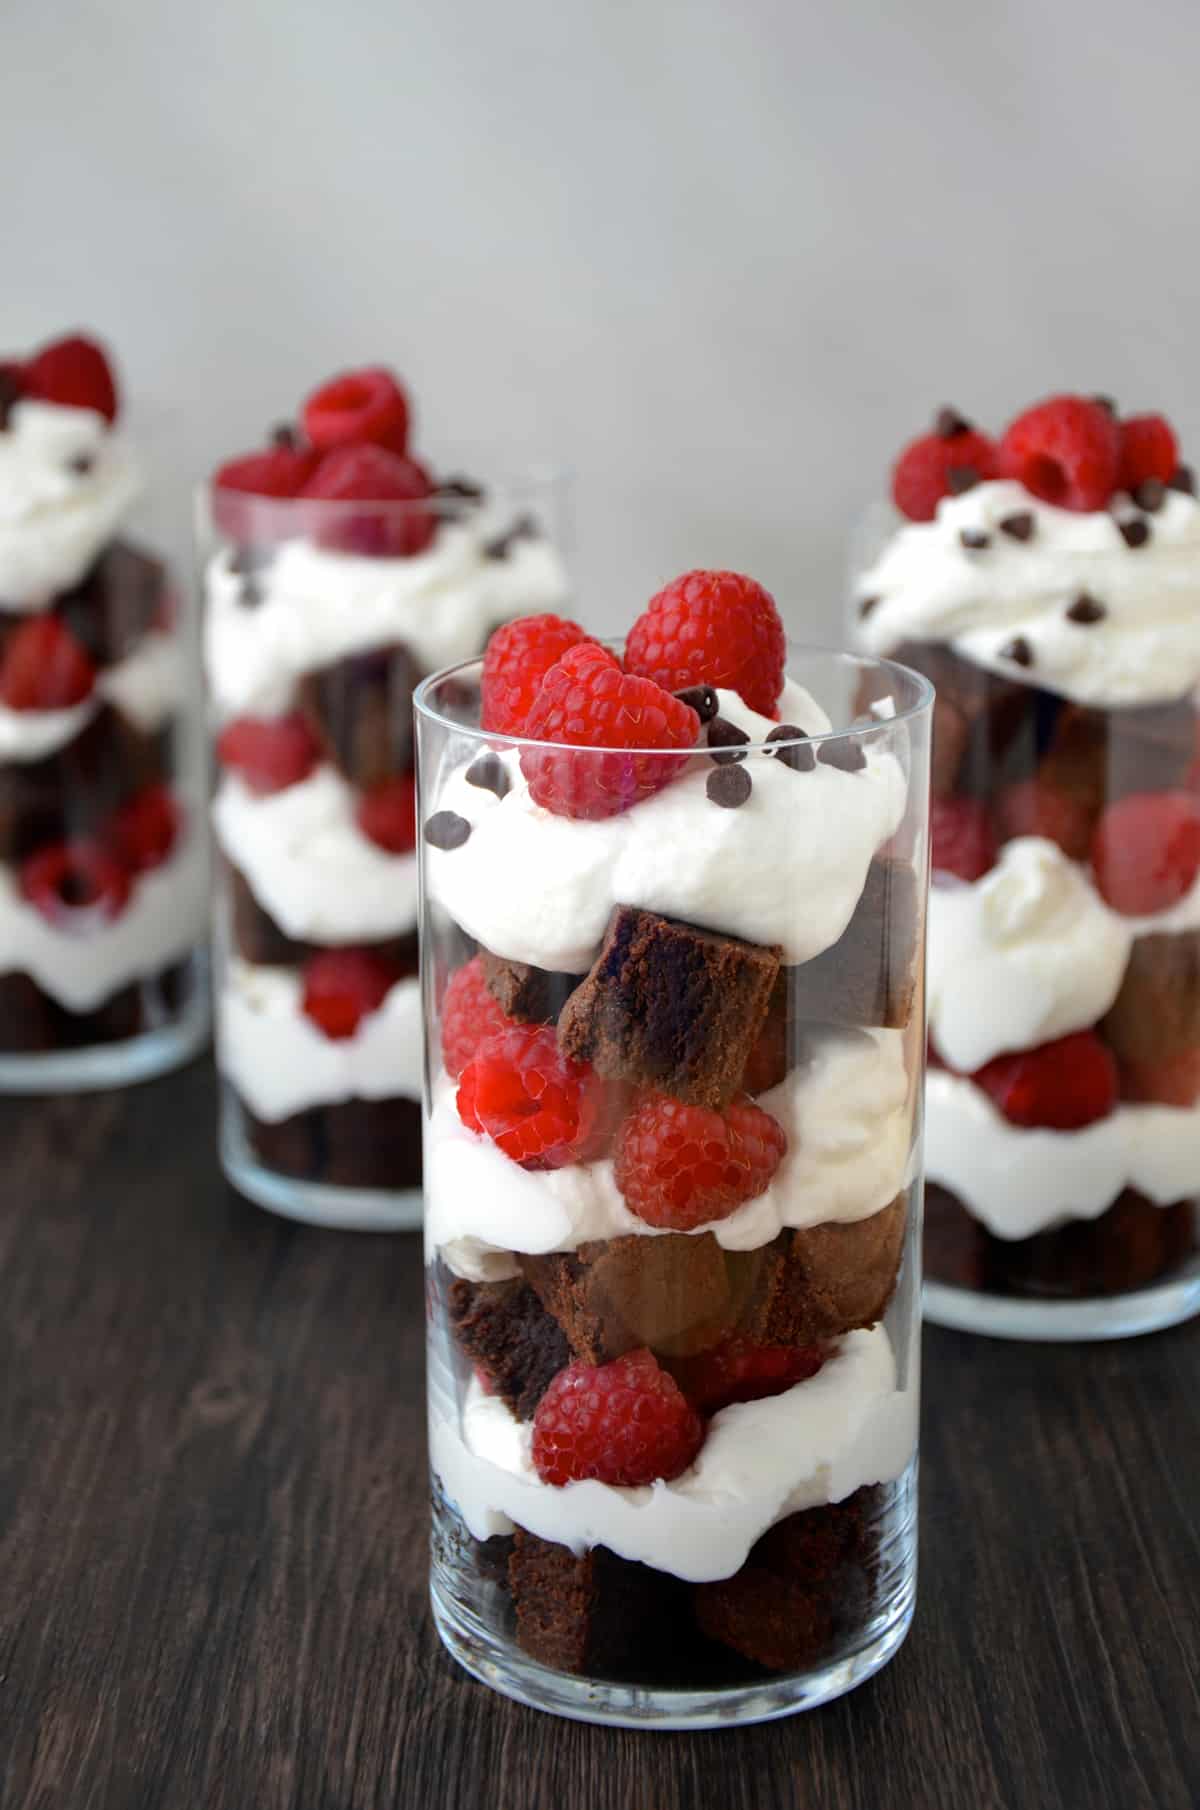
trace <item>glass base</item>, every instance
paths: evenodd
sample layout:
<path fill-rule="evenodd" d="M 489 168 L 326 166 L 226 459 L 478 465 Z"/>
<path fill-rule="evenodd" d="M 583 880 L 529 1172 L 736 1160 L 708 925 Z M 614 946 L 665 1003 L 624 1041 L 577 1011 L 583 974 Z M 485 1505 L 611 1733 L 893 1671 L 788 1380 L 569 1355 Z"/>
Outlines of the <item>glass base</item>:
<path fill-rule="evenodd" d="M 924 1289 L 924 1316 L 929 1322 L 952 1329 L 997 1338 L 1046 1342 L 1083 1342 L 1131 1337 L 1168 1328 L 1200 1314 L 1200 1257 L 1199 1253 L 1169 1279 L 1138 1291 L 1084 1300 L 1047 1299 L 997 1295 L 927 1280 Z"/>
<path fill-rule="evenodd" d="M 222 1168 L 230 1184 L 249 1201 L 272 1212 L 303 1223 L 345 1230 L 380 1231 L 411 1231 L 421 1228 L 423 1214 L 421 1189 L 390 1190 L 348 1187 L 307 1181 L 267 1169 L 249 1150 L 235 1116 L 226 1114 L 221 1130 L 220 1149 Z"/>
<path fill-rule="evenodd" d="M 143 1082 L 179 1068 L 200 1053 L 208 1043 L 212 1027 L 206 959 L 199 955 L 192 958 L 186 1004 L 172 1020 L 123 1040 L 58 1051 L 0 1053 L 0 1093 L 29 1094 L 102 1091 Z"/>

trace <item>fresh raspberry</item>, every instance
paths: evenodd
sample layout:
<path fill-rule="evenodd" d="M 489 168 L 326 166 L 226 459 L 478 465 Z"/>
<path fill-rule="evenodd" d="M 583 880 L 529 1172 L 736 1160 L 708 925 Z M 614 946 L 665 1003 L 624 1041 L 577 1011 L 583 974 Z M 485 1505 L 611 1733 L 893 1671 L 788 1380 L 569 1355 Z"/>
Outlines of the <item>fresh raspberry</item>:
<path fill-rule="evenodd" d="M 165 863 L 177 840 L 182 822 L 181 808 L 168 787 L 162 784 L 153 784 L 143 788 L 118 809 L 107 828 L 104 840 L 127 870 L 134 873 L 146 872 Z"/>
<path fill-rule="evenodd" d="M 391 372 L 382 367 L 367 367 L 334 377 L 314 391 L 302 406 L 303 425 L 313 445 L 323 451 L 344 445 L 377 443 L 402 456 L 406 452 L 409 420 L 407 397 Z"/>
<path fill-rule="evenodd" d="M 1168 483 L 1179 465 L 1179 448 L 1174 431 L 1162 415 L 1149 414 L 1126 418 L 1120 422 L 1120 445 L 1119 488 L 1130 492 L 1148 480 L 1155 479 Z"/>
<path fill-rule="evenodd" d="M 217 757 L 222 764 L 237 770 L 250 790 L 261 795 L 281 791 L 306 779 L 318 764 L 321 750 L 305 719 L 298 712 L 284 717 L 272 719 L 242 717 L 232 721 L 221 731 L 216 744 Z"/>
<path fill-rule="evenodd" d="M 1041 837 L 1053 841 L 1072 859 L 1082 861 L 1088 858 L 1093 830 L 1093 814 L 1081 801 L 1057 787 L 1037 778 L 1031 778 L 1004 788 L 997 798 L 997 817 L 1001 842 L 1025 836 Z"/>
<path fill-rule="evenodd" d="M 1200 802 L 1184 791 L 1133 794 L 1109 806 L 1099 820 L 1092 843 L 1092 860 L 1097 886 L 1104 900 L 1117 911 L 1130 916 L 1146 916 L 1168 909 L 1190 890 L 1200 868 Z"/>
<path fill-rule="evenodd" d="M 735 691 L 752 710 L 773 717 L 784 678 L 786 634 L 772 596 L 752 579 L 731 572 L 698 570 L 683 575 L 657 593 L 634 624 L 626 642 L 625 661 L 627 672 L 653 680 L 670 693 L 702 684 Z"/>
<path fill-rule="evenodd" d="M 1075 1130 L 1104 1118 L 1114 1109 L 1118 1098 L 1118 1073 L 1114 1056 L 1093 1030 L 1076 1032 L 1027 1051 L 998 1056 L 970 1077 L 987 1094 L 1006 1119 L 1019 1126 Z"/>
<path fill-rule="evenodd" d="M 355 813 L 358 826 L 373 843 L 393 854 L 404 854 L 414 849 L 416 842 L 416 811 L 415 778 L 411 773 L 384 779 L 359 797 Z"/>
<path fill-rule="evenodd" d="M 995 863 L 997 856 L 996 836 L 986 806 L 980 801 L 957 797 L 930 800 L 931 864 L 934 872 L 950 873 L 965 881 L 974 881 L 982 877 Z"/>
<path fill-rule="evenodd" d="M 116 418 L 119 404 L 115 378 L 104 351 L 94 340 L 75 334 L 53 342 L 44 347 L 25 364 L 21 376 L 22 393 L 31 398 L 63 405 L 96 410 L 111 424 Z"/>
<path fill-rule="evenodd" d="M 218 466 L 212 482 L 219 491 L 232 491 L 272 498 L 293 498 L 299 495 L 318 467 L 318 455 L 310 448 L 276 447 L 238 457 Z"/>
<path fill-rule="evenodd" d="M 18 874 L 21 893 L 53 926 L 80 935 L 90 932 L 115 919 L 126 906 L 132 889 L 129 875 L 117 859 L 98 841 L 81 840 L 49 846 L 25 859 Z"/>
<path fill-rule="evenodd" d="M 432 509 L 414 506 L 431 496 L 434 487 L 429 475 L 418 463 L 376 444 L 342 445 L 326 453 L 302 493 L 307 498 L 332 502 L 359 502 L 385 505 L 406 504 L 410 507 L 331 512 L 318 528 L 319 543 L 333 549 L 374 557 L 411 557 L 425 550 L 436 535 L 437 517 Z"/>
<path fill-rule="evenodd" d="M 701 724 L 698 713 L 650 680 L 623 673 L 613 655 L 593 642 L 573 646 L 546 675 L 526 719 L 526 735 L 537 740 L 565 745 L 562 753 L 544 749 L 522 751 L 521 766 L 535 804 L 569 818 L 598 819 L 615 815 L 659 791 L 686 765 L 687 755 L 640 751 L 695 748 Z M 589 748 L 608 750 L 594 755 L 578 752 Z"/>
<path fill-rule="evenodd" d="M 533 1421 L 532 1458 L 541 1481 L 558 1487 L 589 1478 L 613 1486 L 634 1487 L 677 1477 L 693 1463 L 705 1438 L 703 1423 L 670 1375 L 663 1371 L 649 1351 L 641 1348 L 600 1366 L 575 1361 L 554 1377 L 538 1405 Z"/>
<path fill-rule="evenodd" d="M 331 1040 L 344 1040 L 354 1035 L 362 1019 L 380 1006 L 397 979 L 395 967 L 373 951 L 365 948 L 344 947 L 319 950 L 304 963 L 302 1008 L 311 1021 Z"/>
<path fill-rule="evenodd" d="M 475 956 L 451 976 L 444 993 L 441 1010 L 441 1032 L 443 1060 L 447 1073 L 456 1080 L 473 1059 L 483 1042 L 512 1028 L 514 1021 L 508 1018 L 490 992 L 485 981 L 481 956 Z"/>
<path fill-rule="evenodd" d="M 818 1373 L 828 1355 L 823 1347 L 774 1347 L 759 1345 L 736 1333 L 711 1350 L 672 1363 L 672 1372 L 691 1405 L 706 1417 L 729 1405 L 775 1396 Z"/>
<path fill-rule="evenodd" d="M 1200 1101 L 1200 1049 L 1193 1048 L 1164 1061 L 1120 1064 L 1121 1095 L 1124 1100 L 1139 1103 L 1189 1107 Z"/>
<path fill-rule="evenodd" d="M 896 507 L 912 521 L 933 521 L 940 501 L 953 493 L 952 473 L 973 473 L 979 480 L 994 476 L 996 465 L 996 448 L 988 436 L 968 428 L 950 435 L 931 433 L 916 438 L 905 447 L 893 467 L 891 493 Z"/>
<path fill-rule="evenodd" d="M 487 1135 L 511 1160 L 530 1170 L 554 1169 L 582 1159 L 588 1152 L 602 1111 L 603 1087 L 589 1068 L 560 1054 L 553 1026 L 520 1024 L 484 1038 L 462 1071 L 457 1094 L 458 1116 L 469 1129 Z"/>
<path fill-rule="evenodd" d="M 574 644 L 593 641 L 581 627 L 552 613 L 521 618 L 497 629 L 488 640 L 481 676 L 481 724 L 484 729 L 511 734 L 521 734 L 544 676 Z"/>
<path fill-rule="evenodd" d="M 60 619 L 50 614 L 25 619 L 9 638 L 0 657 L 0 702 L 15 711 L 67 709 L 87 699 L 95 684 L 95 670 L 86 652 Z"/>
<path fill-rule="evenodd" d="M 1022 413 L 1007 427 L 999 446 L 999 467 L 1002 475 L 1017 479 L 1034 496 L 1065 509 L 1080 512 L 1104 509 L 1119 483 L 1120 426 L 1106 408 L 1092 400 L 1064 394 L 1047 400 Z"/>
<path fill-rule="evenodd" d="M 614 1152 L 614 1179 L 630 1210 L 648 1224 L 683 1232 L 724 1217 L 766 1189 L 787 1150 L 787 1137 L 778 1122 L 747 1097 L 737 1098 L 722 1112 L 686 1104 L 666 1094 L 648 1093 L 620 1127 Z"/>

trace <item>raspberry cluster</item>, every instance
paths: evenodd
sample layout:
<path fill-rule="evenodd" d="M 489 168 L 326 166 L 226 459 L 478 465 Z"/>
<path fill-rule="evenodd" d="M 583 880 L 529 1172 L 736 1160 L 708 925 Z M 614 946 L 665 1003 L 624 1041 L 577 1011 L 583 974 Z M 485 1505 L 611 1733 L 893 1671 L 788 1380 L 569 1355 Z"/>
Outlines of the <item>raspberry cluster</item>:
<path fill-rule="evenodd" d="M 25 360 L 0 360 L 0 390 L 5 408 L 20 400 L 42 401 L 62 406 L 92 409 L 112 425 L 119 411 L 119 396 L 115 376 L 103 348 L 89 337 L 77 334 L 52 341 Z"/>

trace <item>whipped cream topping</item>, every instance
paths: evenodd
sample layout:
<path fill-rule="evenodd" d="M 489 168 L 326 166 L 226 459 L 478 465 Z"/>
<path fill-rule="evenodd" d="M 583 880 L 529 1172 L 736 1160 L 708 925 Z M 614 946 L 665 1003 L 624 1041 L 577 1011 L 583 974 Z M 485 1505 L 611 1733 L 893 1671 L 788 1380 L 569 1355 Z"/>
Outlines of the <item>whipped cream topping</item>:
<path fill-rule="evenodd" d="M 452 851 L 429 850 L 430 889 L 460 926 L 500 956 L 556 971 L 584 972 L 592 963 L 615 905 L 637 906 L 765 945 L 779 944 L 789 965 L 807 961 L 838 940 L 858 903 L 872 856 L 900 824 L 907 790 L 900 763 L 867 736 L 865 769 L 851 774 L 818 761 L 813 771 L 799 774 L 764 751 L 749 754 L 744 762 L 754 790 L 742 808 L 724 811 L 705 794 L 713 763 L 703 754 L 659 792 L 612 818 L 588 822 L 552 814 L 533 803 L 514 749 L 503 755 L 512 785 L 504 798 L 469 783 L 465 777 L 475 746 L 434 783 L 424 813 L 451 809 L 474 826 L 466 843 Z M 828 732 L 830 722 L 804 689 L 788 682 L 780 699 L 780 719 L 815 734 Z M 728 691 L 720 690 L 720 714 L 760 742 L 774 725 Z"/>
<path fill-rule="evenodd" d="M 788 1149 L 767 1190 L 726 1217 L 695 1228 L 694 1236 L 710 1232 L 725 1249 L 750 1250 L 770 1242 L 785 1228 L 866 1219 L 889 1204 L 904 1186 L 912 1135 L 911 1090 L 904 1059 L 902 1031 L 842 1032 L 831 1028 L 814 1039 L 811 1057 L 758 1100 L 787 1133 Z M 474 1280 L 495 1280 L 520 1273 L 512 1254 L 568 1251 L 590 1241 L 630 1235 L 659 1236 L 663 1233 L 631 1212 L 617 1188 L 611 1159 L 546 1171 L 527 1171 L 507 1157 L 490 1139 L 463 1126 L 455 1105 L 456 1084 L 443 1074 L 437 1086 L 426 1141 L 426 1242 L 455 1272 Z"/>
<path fill-rule="evenodd" d="M 1147 518 L 1150 541 L 1133 550 L 1122 540 L 1117 521 L 1135 513 L 1132 503 L 1114 502 L 1114 512 L 1073 513 L 1039 501 L 1015 481 L 997 480 L 979 484 L 961 496 L 944 498 L 932 523 L 904 523 L 892 536 L 880 557 L 856 578 L 855 595 L 878 600 L 856 628 L 860 646 L 884 655 L 908 639 L 949 642 L 955 651 L 986 669 L 1037 684 L 1082 703 L 1111 706 L 1179 699 L 1200 684 L 1200 501 L 1170 489 L 1160 510 Z M 1105 608 L 1103 620 L 1087 625 L 1070 621 L 1066 611 L 1084 591 Z M 1020 541 L 1001 531 L 1000 521 L 1020 512 L 1032 515 L 1035 526 L 1030 540 Z M 1034 653 L 1032 667 L 1017 667 L 1002 651 L 1019 635 Z M 961 541 L 962 533 L 988 535 L 987 547 L 971 551 Z"/>
<path fill-rule="evenodd" d="M 929 1178 L 952 1190 L 993 1235 L 1004 1239 L 1019 1240 L 1073 1219 L 1090 1220 L 1105 1212 L 1125 1187 L 1133 1187 L 1161 1207 L 1192 1196 L 1197 1190 L 1197 1152 L 1200 1148 L 1200 1106 L 1120 1104 L 1110 1116 L 1076 1131 L 1019 1127 L 1006 1120 L 985 1094 L 966 1078 L 933 1069 L 928 1075 L 926 1101 L 926 1167 Z"/>
<path fill-rule="evenodd" d="M 121 662 L 99 671 L 93 691 L 76 706 L 50 710 L 16 710 L 0 703 L 0 760 L 28 763 L 41 760 L 69 744 L 89 724 L 107 700 L 137 728 L 147 734 L 159 728 L 178 711 L 184 701 L 185 679 L 182 654 L 173 635 L 154 631 L 143 638 Z"/>
<path fill-rule="evenodd" d="M 0 973 L 23 972 L 68 1010 L 87 1013 L 129 983 L 152 976 L 187 955 L 203 935 L 207 912 L 208 884 L 206 850 L 201 835 L 188 835 L 166 863 L 137 878 L 127 906 L 113 921 L 76 933 L 54 925 L 22 897 L 13 874 L 0 865 Z"/>
<path fill-rule="evenodd" d="M 489 557 L 485 548 L 510 522 L 506 515 L 489 512 L 467 523 L 443 522 L 430 549 L 412 558 L 379 559 L 326 550 L 303 538 L 283 543 L 269 566 L 254 575 L 258 602 L 243 603 L 244 579 L 232 569 L 229 551 L 217 553 L 208 569 L 204 653 L 213 703 L 219 718 L 246 713 L 270 716 L 286 711 L 300 676 L 359 652 L 403 642 L 423 671 L 431 671 L 478 654 L 493 626 L 514 615 L 561 609 L 569 599 L 569 586 L 560 557 L 546 539 L 517 538 L 503 559 Z"/>
<path fill-rule="evenodd" d="M 419 979 L 414 976 L 397 981 L 376 1010 L 366 1015 L 351 1038 L 329 1039 L 302 1010 L 303 982 L 296 970 L 252 965 L 233 959 L 219 997 L 217 1015 L 217 1056 L 220 1069 L 257 1117 L 272 1124 L 314 1105 L 338 1104 L 351 1099 L 420 1098 L 422 1074 L 422 1021 Z"/>
<path fill-rule="evenodd" d="M 54 594 L 77 584 L 113 535 L 141 489 L 141 473 L 126 443 L 96 411 L 25 399 L 10 408 L 7 428 L 0 432 L 0 599 L 6 612 L 38 612 Z"/>
<path fill-rule="evenodd" d="M 695 1464 L 675 1480 L 631 1489 L 584 1480 L 556 1488 L 539 1480 L 531 1459 L 531 1426 L 517 1421 L 499 1398 L 486 1396 L 476 1380 L 468 1387 L 460 1424 L 453 1404 L 436 1385 L 431 1389 L 430 1454 L 432 1468 L 476 1539 L 512 1533 L 515 1525 L 581 1553 L 596 1545 L 692 1582 L 729 1577 L 741 1567 L 755 1541 L 780 1519 L 805 1508 L 843 1500 L 864 1485 L 893 1481 L 903 1473 L 915 1452 L 918 1406 L 916 1389 L 898 1389 L 896 1364 L 886 1330 L 880 1327 L 847 1335 L 817 1375 L 774 1398 L 724 1408 L 714 1416 Z"/>
<path fill-rule="evenodd" d="M 388 853 L 365 837 L 354 821 L 354 794 L 333 766 L 321 765 L 305 780 L 272 795 L 255 795 L 234 772 L 223 776 L 213 806 L 213 824 L 220 850 L 240 869 L 258 902 L 288 936 L 298 940 L 335 944 L 377 941 L 412 931 L 418 918 L 417 855 Z"/>

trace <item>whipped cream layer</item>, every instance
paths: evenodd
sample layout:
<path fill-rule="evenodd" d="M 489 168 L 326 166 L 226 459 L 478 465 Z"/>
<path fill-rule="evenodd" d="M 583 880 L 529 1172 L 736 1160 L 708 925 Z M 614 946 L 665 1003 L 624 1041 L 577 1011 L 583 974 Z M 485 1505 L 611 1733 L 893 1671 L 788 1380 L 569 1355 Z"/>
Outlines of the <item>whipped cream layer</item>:
<path fill-rule="evenodd" d="M 884 655 L 906 640 L 948 641 L 957 653 L 992 671 L 1044 687 L 1079 702 L 1106 707 L 1181 699 L 1200 683 L 1200 501 L 1170 489 L 1160 510 L 1146 517 L 1150 541 L 1132 550 L 1119 533 L 1118 520 L 1137 514 L 1129 499 L 1115 498 L 1113 512 L 1072 513 L 1037 500 L 1017 482 L 997 479 L 980 484 L 960 496 L 942 499 L 933 522 L 900 525 L 876 561 L 855 579 L 855 597 L 877 599 L 856 630 L 860 647 Z M 1074 623 L 1066 611 L 1084 591 L 1104 607 L 1104 619 L 1094 624 Z M 1000 521 L 1015 514 L 1032 515 L 1033 535 L 1024 542 L 1001 531 Z M 1002 651 L 1018 635 L 1027 641 L 1034 655 L 1031 667 L 1016 666 Z M 988 535 L 988 546 L 973 551 L 962 544 L 962 533 Z"/>
<path fill-rule="evenodd" d="M 1200 1107 L 1120 1104 L 1109 1117 L 1076 1131 L 1020 1127 L 1007 1121 L 987 1096 L 966 1078 L 933 1069 L 927 1078 L 925 1144 L 927 1176 L 952 1190 L 993 1235 L 1003 1239 L 1020 1240 L 1073 1219 L 1093 1220 L 1110 1207 L 1125 1187 L 1133 1187 L 1161 1207 L 1200 1192 Z"/>
<path fill-rule="evenodd" d="M 658 793 L 615 816 L 590 822 L 556 815 L 534 804 L 514 750 L 502 755 L 512 786 L 503 800 L 465 779 L 476 745 L 461 759 L 427 788 L 424 815 L 451 809 L 474 826 L 466 843 L 452 851 L 428 850 L 430 890 L 460 926 L 499 956 L 556 971 L 580 973 L 590 968 L 615 905 L 640 907 L 758 943 L 781 946 L 786 964 L 804 963 L 838 941 L 858 903 L 872 856 L 898 827 L 905 809 L 906 785 L 899 761 L 865 735 L 866 768 L 851 774 L 818 761 L 812 772 L 798 773 L 765 752 L 750 753 L 744 762 L 754 790 L 740 809 L 720 809 L 706 795 L 712 760 L 702 754 Z M 779 702 L 780 718 L 814 734 L 827 733 L 830 722 L 804 689 L 789 681 Z M 774 726 L 729 691 L 720 690 L 720 714 L 760 742 Z"/>
<path fill-rule="evenodd" d="M 272 1124 L 313 1106 L 339 1104 L 356 1097 L 375 1100 L 397 1096 L 419 1100 L 422 1080 L 422 1021 L 419 978 L 409 976 L 395 983 L 377 1010 L 366 1015 L 351 1038 L 329 1039 L 302 1010 L 303 981 L 295 970 L 251 965 L 234 959 L 219 997 L 217 1015 L 217 1066 L 257 1117 Z"/>
<path fill-rule="evenodd" d="M 75 933 L 54 925 L 22 897 L 12 873 L 0 865 L 0 973 L 21 972 L 30 976 L 45 993 L 73 1012 L 90 1012 L 127 984 L 152 976 L 188 955 L 203 936 L 207 913 L 208 883 L 206 849 L 201 835 L 188 835 L 166 863 L 136 878 L 128 904 L 115 919 Z"/>
<path fill-rule="evenodd" d="M 412 558 L 379 559 L 326 550 L 303 538 L 282 543 L 269 566 L 255 572 L 256 603 L 243 603 L 244 581 L 227 550 L 216 555 L 208 568 L 205 657 L 213 705 L 219 718 L 248 713 L 269 717 L 287 710 L 299 677 L 356 653 L 402 642 L 426 673 L 478 654 L 495 624 L 515 615 L 561 609 L 569 599 L 569 586 L 560 557 L 547 540 L 517 537 L 504 558 L 489 557 L 485 547 L 510 524 L 511 516 L 490 511 L 466 523 L 443 522 L 430 549 Z"/>
<path fill-rule="evenodd" d="M 0 703 L 0 761 L 38 762 L 69 744 L 91 722 L 106 701 L 113 705 L 134 727 L 148 734 L 159 728 L 180 709 L 185 699 L 185 675 L 181 651 L 174 637 L 159 631 L 146 635 L 122 661 L 99 671 L 93 691 L 77 705 L 55 710 L 16 710 Z"/>
<path fill-rule="evenodd" d="M 6 611 L 31 613 L 42 609 L 54 594 L 78 584 L 113 535 L 142 488 L 141 473 L 128 446 L 97 411 L 29 400 L 17 402 L 9 411 L 7 429 L 0 433 L 0 598 Z"/>
<path fill-rule="evenodd" d="M 766 1245 L 785 1228 L 866 1219 L 888 1205 L 904 1187 L 912 1138 L 913 1106 L 901 1031 L 844 1032 L 832 1029 L 813 1045 L 812 1057 L 757 1102 L 785 1129 L 788 1149 L 767 1190 L 727 1216 L 695 1228 L 692 1236 L 710 1233 L 728 1250 L 750 1250 Z M 611 1159 L 545 1171 L 524 1170 L 489 1139 L 463 1126 L 455 1105 L 456 1084 L 443 1074 L 437 1086 L 426 1141 L 426 1246 L 457 1273 L 473 1280 L 497 1280 L 521 1273 L 512 1254 L 569 1251 L 591 1241 L 631 1235 L 661 1236 L 663 1231 L 632 1214 L 617 1188 Z"/>
<path fill-rule="evenodd" d="M 556 1487 L 540 1481 L 531 1461 L 531 1425 L 518 1422 L 499 1398 L 486 1396 L 475 1380 L 468 1389 L 460 1423 L 453 1403 L 434 1382 L 430 1406 L 430 1465 L 475 1538 L 482 1540 L 520 1528 L 581 1553 L 596 1545 L 692 1582 L 729 1577 L 742 1566 L 757 1538 L 785 1516 L 820 1504 L 842 1501 L 863 1485 L 891 1482 L 903 1473 L 916 1451 L 918 1391 L 898 1388 L 896 1364 L 886 1330 L 848 1333 L 818 1374 L 777 1397 L 722 1409 L 713 1419 L 695 1465 L 674 1480 L 630 1489 L 587 1480 Z"/>
<path fill-rule="evenodd" d="M 256 795 L 231 771 L 222 778 L 212 810 L 217 845 L 243 875 L 258 902 L 287 935 L 297 940 L 334 944 L 377 941 L 411 932 L 418 919 L 418 866 L 416 854 L 393 855 L 361 833 L 354 819 L 354 793 L 333 766 L 323 764 L 302 782 L 270 795 Z"/>

